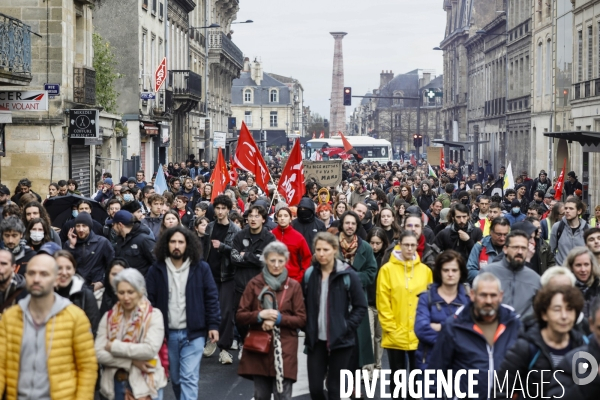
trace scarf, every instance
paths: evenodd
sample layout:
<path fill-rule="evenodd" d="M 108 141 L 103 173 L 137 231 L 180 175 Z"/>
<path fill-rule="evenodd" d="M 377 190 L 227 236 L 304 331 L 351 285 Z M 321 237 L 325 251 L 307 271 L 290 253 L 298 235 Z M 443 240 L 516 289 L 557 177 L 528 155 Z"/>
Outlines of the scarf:
<path fill-rule="evenodd" d="M 418 241 L 417 252 L 418 253 L 420 258 L 422 259 L 425 248 L 426 241 L 424 235 L 421 235 Z"/>
<path fill-rule="evenodd" d="M 352 264 L 353 263 L 355 254 L 358 248 L 358 238 L 355 234 L 349 241 L 344 234 L 340 234 L 340 246 L 344 259 L 348 261 Z"/>
<path fill-rule="evenodd" d="M 284 294 L 288 287 L 287 283 L 288 279 L 288 272 L 286 267 L 279 276 L 273 276 L 265 265 L 262 272 L 263 277 L 267 285 L 261 291 L 258 297 L 258 299 L 264 309 L 273 309 L 278 310 L 278 306 L 275 292 L 281 289 L 282 285 L 284 288 Z M 273 328 L 274 358 L 274 362 L 276 374 L 276 384 L 278 393 L 283 393 L 284 369 L 280 327 L 275 325 Z"/>
<path fill-rule="evenodd" d="M 131 313 L 131 317 L 127 322 L 124 318 L 124 310 L 118 301 L 109 312 L 107 318 L 108 340 L 111 342 L 118 340 L 125 343 L 142 343 L 146 335 L 150 325 L 151 319 L 152 307 L 148 299 L 145 296 L 140 302 L 135 310 Z M 157 391 L 152 372 L 148 373 L 141 372 L 152 393 L 152 397 L 157 397 Z"/>

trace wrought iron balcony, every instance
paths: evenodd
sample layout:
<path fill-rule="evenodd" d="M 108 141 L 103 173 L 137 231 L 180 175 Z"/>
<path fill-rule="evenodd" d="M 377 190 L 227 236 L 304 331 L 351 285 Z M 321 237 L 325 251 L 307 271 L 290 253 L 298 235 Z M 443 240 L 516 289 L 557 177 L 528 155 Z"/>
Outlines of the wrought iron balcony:
<path fill-rule="evenodd" d="M 202 80 L 200 75 L 188 70 L 173 70 L 168 72 L 170 73 L 169 81 L 173 89 L 173 94 L 176 100 L 182 96 L 196 98 L 198 101 L 202 96 Z"/>
<path fill-rule="evenodd" d="M 222 32 L 217 30 L 210 30 L 208 36 L 208 47 L 209 53 L 212 51 L 217 51 L 221 52 L 225 55 L 239 68 L 243 68 L 243 64 L 244 60 L 243 53 L 233 42 L 229 37 Z"/>
<path fill-rule="evenodd" d="M 32 81 L 31 44 L 31 37 L 30 26 L 23 23 L 19 20 L 0 13 L 0 85 L 13 85 L 26 86 Z"/>
<path fill-rule="evenodd" d="M 73 96 L 74 102 L 89 105 L 96 105 L 96 72 L 92 69 L 84 67 L 73 67 L 74 76 L 74 83 Z"/>

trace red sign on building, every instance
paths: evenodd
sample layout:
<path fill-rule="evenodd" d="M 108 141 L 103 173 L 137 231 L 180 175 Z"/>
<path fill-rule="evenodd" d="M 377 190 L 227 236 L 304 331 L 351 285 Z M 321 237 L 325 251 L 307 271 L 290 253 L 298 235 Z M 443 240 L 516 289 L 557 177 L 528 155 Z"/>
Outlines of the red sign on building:
<path fill-rule="evenodd" d="M 155 92 L 158 92 L 159 90 L 162 86 L 166 78 L 167 72 L 167 61 L 166 57 L 164 57 L 158 66 L 156 70 L 154 75 L 155 77 Z"/>

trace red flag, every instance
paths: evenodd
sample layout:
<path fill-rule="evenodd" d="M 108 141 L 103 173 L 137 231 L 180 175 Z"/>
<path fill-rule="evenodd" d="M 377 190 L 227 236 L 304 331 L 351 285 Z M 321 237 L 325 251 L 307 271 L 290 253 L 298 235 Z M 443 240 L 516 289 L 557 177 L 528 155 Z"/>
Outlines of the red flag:
<path fill-rule="evenodd" d="M 316 133 L 314 132 L 313 131 L 312 139 L 315 139 L 316 137 Z"/>
<path fill-rule="evenodd" d="M 255 180 L 258 186 L 266 193 L 268 193 L 268 183 L 270 180 L 270 174 L 263 157 L 258 147 L 246 125 L 242 120 L 242 125 L 240 131 L 234 161 L 237 167 L 251 173 L 255 176 Z"/>
<path fill-rule="evenodd" d="M 229 173 L 230 181 L 230 185 L 233 186 L 237 186 L 238 176 L 238 174 L 236 168 L 235 161 L 231 161 L 230 166 Z"/>
<path fill-rule="evenodd" d="M 285 199 L 287 204 L 291 206 L 298 204 L 305 191 L 303 168 L 302 167 L 302 157 L 299 140 L 296 140 L 294 144 L 280 178 L 277 190 Z"/>
<path fill-rule="evenodd" d="M 354 155 L 355 159 L 359 162 L 363 159 L 348 141 L 345 137 L 340 131 L 339 133 L 340 137 L 341 137 L 345 152 L 350 155 Z"/>
<path fill-rule="evenodd" d="M 417 164 L 414 154 L 411 154 L 410 161 L 410 163 L 414 166 L 418 165 Z"/>
<path fill-rule="evenodd" d="M 564 159 L 563 167 L 560 175 L 554 187 L 555 191 L 555 200 L 556 200 L 560 201 L 562 194 L 564 186 L 564 177 L 566 166 L 566 159 Z"/>
<path fill-rule="evenodd" d="M 211 199 L 212 203 L 217 196 L 223 194 L 230 180 L 229 174 L 223 155 L 222 150 L 219 146 L 219 152 L 216 164 L 212 174 L 210 178 L 209 182 L 213 184 L 212 194 Z"/>
<path fill-rule="evenodd" d="M 332 157 L 336 155 L 341 155 L 339 154 L 344 153 L 344 149 L 340 148 L 325 148 L 321 151 L 325 154 L 330 157 Z"/>
<path fill-rule="evenodd" d="M 319 139 L 320 138 L 325 138 L 325 134 L 324 131 L 321 131 Z"/>
<path fill-rule="evenodd" d="M 442 172 L 445 171 L 445 165 L 444 154 L 444 150 L 442 146 L 441 151 L 441 156 L 440 169 Z"/>

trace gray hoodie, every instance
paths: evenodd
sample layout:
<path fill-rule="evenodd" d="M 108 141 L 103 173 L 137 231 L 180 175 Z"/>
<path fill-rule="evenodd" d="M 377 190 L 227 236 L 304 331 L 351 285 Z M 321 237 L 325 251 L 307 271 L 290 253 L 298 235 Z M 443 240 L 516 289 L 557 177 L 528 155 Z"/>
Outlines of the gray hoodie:
<path fill-rule="evenodd" d="M 41 400 L 51 400 L 47 363 L 48 357 L 52 344 L 55 316 L 72 303 L 67 299 L 62 297 L 54 292 L 55 302 L 42 326 L 36 327 L 28 308 L 31 298 L 31 294 L 18 302 L 23 312 L 23 334 L 21 348 L 18 387 L 18 400 L 28 400 L 32 399 Z M 46 347 L 46 328 L 52 329 L 47 349 Z"/>
<path fill-rule="evenodd" d="M 588 224 L 583 219 L 579 219 L 580 224 L 574 234 L 565 217 L 564 216 L 561 220 L 556 222 L 552 227 L 550 234 L 550 239 L 549 243 L 552 251 L 555 255 L 555 260 L 557 265 L 562 265 L 571 249 L 578 246 L 586 246 L 583 236 L 585 229 L 589 228 Z M 564 224 L 563 231 L 557 241 L 558 230 L 562 222 Z"/>
<path fill-rule="evenodd" d="M 532 309 L 532 299 L 541 286 L 540 276 L 530 268 L 525 266 L 514 271 L 509 268 L 505 255 L 501 260 L 490 264 L 480 270 L 480 274 L 484 272 L 490 272 L 500 280 L 503 293 L 503 298 L 502 303 L 513 307 L 519 316 L 524 315 Z"/>

